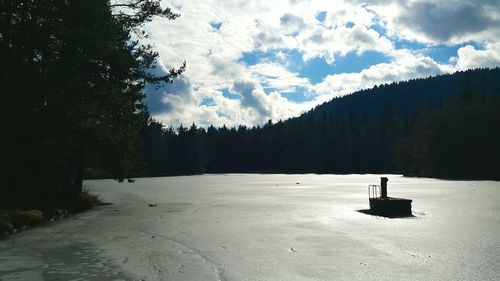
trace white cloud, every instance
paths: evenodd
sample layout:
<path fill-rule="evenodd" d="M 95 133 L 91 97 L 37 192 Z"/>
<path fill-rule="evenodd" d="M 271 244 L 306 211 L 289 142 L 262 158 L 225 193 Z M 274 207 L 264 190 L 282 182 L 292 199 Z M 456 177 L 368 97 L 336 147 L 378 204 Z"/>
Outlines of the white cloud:
<path fill-rule="evenodd" d="M 281 92 L 282 93 L 287 93 L 296 91 L 299 88 L 308 89 L 312 86 L 310 82 L 307 78 L 301 77 L 296 73 L 291 72 L 282 65 L 277 63 L 260 63 L 253 65 L 249 66 L 249 70 L 254 78 L 262 85 L 267 88 L 272 88 Z"/>
<path fill-rule="evenodd" d="M 266 95 L 263 89 L 259 84 L 249 81 L 236 81 L 233 86 L 232 89 L 234 92 L 239 93 L 242 97 L 241 101 L 241 105 L 245 107 L 257 110 L 259 115 L 265 116 L 269 116 L 270 108 L 269 110 L 269 105 L 266 100 Z"/>
<path fill-rule="evenodd" d="M 292 34 L 301 31 L 306 25 L 303 18 L 294 14 L 289 13 L 285 13 L 284 15 L 280 17 L 280 24 L 285 30 L 285 34 Z"/>
<path fill-rule="evenodd" d="M 429 44 L 446 44 L 450 45 L 464 43 L 470 41 L 488 42 L 492 40 L 496 40 L 500 34 L 500 1 L 488 0 L 479 0 L 475 1 L 465 0 L 442 1 L 432 0 L 416 0 L 402 1 L 392 0 L 390 1 L 366 1 L 371 4 L 370 9 L 376 12 L 378 16 L 384 22 L 389 34 L 397 38 Z"/>
<path fill-rule="evenodd" d="M 339 27 L 344 26 L 350 23 L 365 26 L 371 26 L 375 21 L 375 15 L 372 11 L 367 9 L 361 5 L 355 5 L 343 2 L 331 6 L 325 11 L 326 15 L 324 23 L 326 27 Z"/>
<path fill-rule="evenodd" d="M 159 53 L 162 69 L 180 66 L 185 59 L 188 67 L 182 79 L 159 90 L 148 88 L 148 101 L 156 118 L 167 124 L 175 126 L 195 122 L 201 126 L 216 125 L 260 125 L 271 119 L 275 121 L 295 116 L 335 96 L 344 95 L 379 84 L 482 66 L 498 66 L 500 50 L 498 40 L 500 33 L 497 23 L 500 18 L 500 1 L 486 0 L 473 1 L 465 0 L 442 1 L 432 0 L 412 0 L 344 1 L 308 0 L 300 1 L 278 0 L 233 1 L 199 0 L 175 0 L 162 2 L 182 15 L 174 21 L 157 19 L 146 26 L 151 36 L 150 42 L 154 44 Z M 362 54 L 368 51 L 374 51 L 386 55 L 390 62 L 370 66 L 358 72 L 329 75 L 322 82 L 314 84 L 307 78 L 292 70 L 297 68 L 287 55 L 292 50 L 300 53 L 305 61 L 320 57 L 330 64 L 350 53 Z M 406 39 L 430 45 L 444 43 L 450 45 L 474 40 L 486 48 L 482 50 L 467 46 L 460 48 L 455 59 L 448 64 L 439 64 L 430 57 L 414 51 L 396 48 L 393 40 Z M 251 63 L 242 61 L 243 54 L 257 51 L 275 53 L 275 57 L 260 58 Z M 298 91 L 308 95 L 309 100 L 304 102 L 293 102 L 288 99 Z M 222 93 L 228 89 L 240 99 L 229 98 Z M 325 17 L 323 21 L 317 19 L 318 14 L 324 12 Z M 214 101 L 206 105 L 205 100 Z"/>
<path fill-rule="evenodd" d="M 458 52 L 458 57 L 456 58 L 456 62 L 457 68 L 462 70 L 466 69 L 483 67 L 487 67 L 491 68 L 500 66 L 500 43 L 494 43 L 490 44 L 487 44 L 485 50 L 478 50 L 473 47 L 475 46 L 468 45 L 459 49 Z"/>
<path fill-rule="evenodd" d="M 355 52 L 359 55 L 369 50 L 376 51 L 387 54 L 391 53 L 393 49 L 393 45 L 386 37 L 382 36 L 374 30 L 361 25 L 355 25 L 351 27 L 344 26 L 333 29 L 325 28 L 321 26 L 317 26 L 313 29 L 304 32 L 297 36 L 299 43 L 299 49 L 303 52 L 304 60 L 306 61 L 316 57 L 320 57 L 324 59 L 329 63 L 333 63 L 336 56 L 344 56 L 351 52 Z"/>
<path fill-rule="evenodd" d="M 395 81 L 400 81 L 440 74 L 453 72 L 454 68 L 450 65 L 440 65 L 430 58 L 422 55 L 414 54 L 407 52 L 400 52 L 399 56 L 394 62 L 378 64 L 365 69 L 358 73 L 345 73 L 332 75 L 328 75 L 322 82 L 314 86 L 314 90 L 321 95 L 326 95 L 329 99 L 340 96 L 346 95 L 361 89 L 367 89 L 382 84 L 389 83 Z"/>
<path fill-rule="evenodd" d="M 187 126 L 193 122 L 201 126 L 206 127 L 212 124 L 215 126 L 235 126 L 242 125 L 251 126 L 263 124 L 270 119 L 274 121 L 282 120 L 299 115 L 318 103 L 314 101 L 302 103 L 294 103 L 283 97 L 281 93 L 274 91 L 267 94 L 262 86 L 256 80 L 247 80 L 235 81 L 230 90 L 241 97 L 240 99 L 230 99 L 224 96 L 221 91 L 217 91 L 207 87 L 201 88 L 192 87 L 190 82 L 185 79 L 177 80 L 172 86 L 170 86 L 155 91 L 150 89 L 149 97 L 156 96 L 155 102 L 160 104 L 163 111 L 155 112 L 154 118 L 167 124 L 176 127 L 182 124 Z M 212 100 L 211 105 L 202 104 L 202 101 L 208 98 Z"/>

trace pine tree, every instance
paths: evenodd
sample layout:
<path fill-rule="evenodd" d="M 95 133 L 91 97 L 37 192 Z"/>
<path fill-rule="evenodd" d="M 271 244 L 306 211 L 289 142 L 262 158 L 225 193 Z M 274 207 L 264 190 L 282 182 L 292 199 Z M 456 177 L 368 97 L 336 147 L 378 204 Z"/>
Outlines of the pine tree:
<path fill-rule="evenodd" d="M 129 176 L 134 167 L 139 129 L 145 121 L 144 88 L 147 83 L 169 83 L 184 70 L 185 64 L 162 75 L 156 75 L 151 71 L 155 66 L 158 56 L 151 46 L 142 44 L 139 39 L 148 36 L 143 30 L 143 25 L 157 16 L 172 20 L 180 16 L 169 9 L 161 9 L 159 0 L 134 0 L 121 3 L 99 0 L 20 0 L 16 1 L 0 0 L 0 55 L 3 73 L 0 77 L 4 94 L 7 114 L 5 156 L 3 160 L 7 165 L 7 176 L 10 183 L 5 190 L 6 197 L 13 202 L 22 200 L 39 204 L 48 200 L 59 201 L 77 195 L 81 190 L 84 167 L 89 164 L 107 171 L 113 178 L 122 179 Z"/>

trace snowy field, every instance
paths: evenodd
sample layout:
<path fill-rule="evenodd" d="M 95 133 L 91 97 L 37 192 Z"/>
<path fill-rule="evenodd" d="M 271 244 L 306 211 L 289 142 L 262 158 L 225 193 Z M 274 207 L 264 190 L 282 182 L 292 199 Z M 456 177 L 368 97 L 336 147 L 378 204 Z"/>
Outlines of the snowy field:
<path fill-rule="evenodd" d="M 0 240 L 0 280 L 181 280 L 185 281 L 208 280 L 424 280 L 500 280 L 500 182 L 486 181 L 450 181 L 389 175 L 388 195 L 413 199 L 413 218 L 390 219 L 368 215 L 355 211 L 368 208 L 367 185 L 379 183 L 379 175 L 204 175 L 196 176 L 139 179 L 133 184 L 120 184 L 111 180 L 94 180 L 85 182 L 85 188 L 100 195 L 104 201 L 112 203 L 62 221 L 28 231 Z"/>

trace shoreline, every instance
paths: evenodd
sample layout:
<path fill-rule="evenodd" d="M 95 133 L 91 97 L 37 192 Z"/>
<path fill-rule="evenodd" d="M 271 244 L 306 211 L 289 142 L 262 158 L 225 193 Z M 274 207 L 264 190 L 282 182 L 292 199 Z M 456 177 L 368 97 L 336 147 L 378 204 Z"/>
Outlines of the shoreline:
<path fill-rule="evenodd" d="M 71 280 L 81 278 L 88 280 L 205 280 L 209 281 L 232 280 L 288 280 L 292 281 L 344 279 L 369 280 L 378 279 L 397 280 L 404 271 L 408 280 L 454 280 L 458 279 L 493 280 L 498 274 L 496 267 L 487 267 L 496 261 L 497 254 L 494 250 L 499 241 L 495 235 L 500 229 L 498 222 L 499 182 L 465 182 L 391 176 L 389 195 L 414 199 L 414 218 L 386 219 L 357 212 L 369 205 L 365 186 L 378 182 L 380 175 L 357 176 L 299 175 L 213 175 L 203 176 L 137 179 L 135 184 L 120 184 L 112 180 L 90 180 L 84 182 L 86 189 L 100 196 L 102 200 L 114 204 L 95 208 L 44 227 L 38 227 L 0 241 L 0 280 Z"/>
<path fill-rule="evenodd" d="M 15 234 L 54 222 L 62 220 L 73 215 L 87 211 L 95 207 L 103 204 L 97 196 L 86 191 L 84 191 L 79 196 L 79 200 L 73 208 L 59 208 L 55 207 L 49 208 L 8 208 L 0 210 L 0 240 Z"/>

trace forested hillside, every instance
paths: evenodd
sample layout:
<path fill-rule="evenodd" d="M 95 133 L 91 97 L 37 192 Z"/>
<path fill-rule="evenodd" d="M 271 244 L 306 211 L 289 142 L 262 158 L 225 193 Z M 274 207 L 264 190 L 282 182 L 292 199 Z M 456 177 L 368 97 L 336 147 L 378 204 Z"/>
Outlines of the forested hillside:
<path fill-rule="evenodd" d="M 200 173 L 236 172 L 333 173 L 375 173 L 392 172 L 412 175 L 455 178 L 500 178 L 500 68 L 472 70 L 434 77 L 384 85 L 335 99 L 319 106 L 299 117 L 273 124 L 269 122 L 262 127 L 249 128 L 242 126 L 235 128 L 200 128 L 193 124 L 189 127 L 166 128 L 152 120 L 143 130 L 143 158 L 145 163 L 144 174 L 153 176 Z"/>
<path fill-rule="evenodd" d="M 312 110 L 312 115 L 326 114 L 347 114 L 352 110 L 370 117 L 376 117 L 385 105 L 391 105 L 394 115 L 399 118 L 406 117 L 408 113 L 412 113 L 422 106 L 436 106 L 440 105 L 448 98 L 452 96 L 456 96 L 465 91 L 473 91 L 476 93 L 500 93 L 500 68 L 493 69 L 478 69 L 426 78 L 412 80 L 404 82 L 396 82 L 375 87 L 371 89 L 360 91 L 347 96 L 337 98 L 321 105 Z"/>

